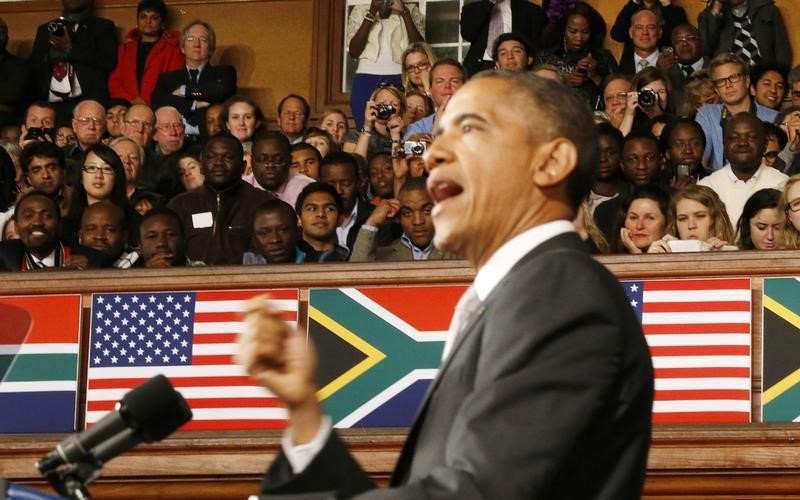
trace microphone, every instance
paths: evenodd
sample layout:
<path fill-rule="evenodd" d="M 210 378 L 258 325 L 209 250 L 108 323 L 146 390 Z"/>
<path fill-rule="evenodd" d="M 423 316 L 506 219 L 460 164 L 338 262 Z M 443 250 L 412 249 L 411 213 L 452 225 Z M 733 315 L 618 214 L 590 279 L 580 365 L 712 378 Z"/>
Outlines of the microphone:
<path fill-rule="evenodd" d="M 55 449 L 37 463 L 37 467 L 44 475 L 64 464 L 90 460 L 100 465 L 142 442 L 160 441 L 192 418 L 192 412 L 182 395 L 176 391 L 165 376 L 157 375 L 129 392 L 116 404 L 114 411 L 108 414 L 90 428 L 80 433 L 71 435 L 58 444 Z"/>

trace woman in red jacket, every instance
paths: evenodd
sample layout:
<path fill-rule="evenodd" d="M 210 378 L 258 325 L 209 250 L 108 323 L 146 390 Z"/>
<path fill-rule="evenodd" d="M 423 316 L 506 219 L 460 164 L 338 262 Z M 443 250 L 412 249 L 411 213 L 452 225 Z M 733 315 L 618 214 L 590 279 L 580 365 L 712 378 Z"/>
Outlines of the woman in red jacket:
<path fill-rule="evenodd" d="M 177 31 L 164 29 L 167 10 L 164 0 L 141 0 L 137 7 L 137 27 L 131 30 L 118 50 L 118 65 L 109 77 L 109 91 L 112 98 L 125 98 L 134 104 L 141 103 L 151 105 L 151 95 L 160 73 L 179 69 L 185 67 L 185 60 L 180 45 L 180 36 Z"/>

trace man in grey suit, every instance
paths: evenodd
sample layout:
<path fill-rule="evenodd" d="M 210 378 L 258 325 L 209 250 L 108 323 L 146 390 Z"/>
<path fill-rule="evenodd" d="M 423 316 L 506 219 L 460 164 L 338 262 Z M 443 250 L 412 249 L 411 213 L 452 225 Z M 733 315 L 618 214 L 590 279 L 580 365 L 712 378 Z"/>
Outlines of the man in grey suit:
<path fill-rule="evenodd" d="M 421 177 L 408 179 L 400 189 L 396 199 L 384 199 L 369 216 L 358 232 L 350 258 L 350 262 L 363 261 L 399 261 L 422 260 L 439 260 L 453 257 L 442 252 L 432 244 L 435 232 L 432 218 L 433 200 L 427 190 L 425 179 Z M 403 235 L 386 245 L 378 245 L 376 239 L 379 227 L 393 217 L 398 217 Z"/>
<path fill-rule="evenodd" d="M 638 499 L 641 495 L 650 440 L 653 381 L 652 361 L 638 322 L 617 280 L 588 254 L 570 222 L 589 189 L 592 167 L 597 159 L 597 139 L 589 109 L 566 87 L 531 74 L 486 72 L 467 83 L 450 101 L 426 157 L 429 190 L 436 203 L 432 212 L 436 228 L 435 243 L 439 248 L 464 256 L 477 271 L 476 279 L 456 308 L 442 367 L 426 395 L 399 459 L 389 489 L 376 489 L 336 436 L 318 404 L 314 382 L 315 357 L 303 333 L 291 329 L 262 300 L 250 304 L 248 330 L 242 335 L 239 359 L 252 377 L 284 400 L 292 426 L 285 434 L 281 453 L 267 473 L 261 494 L 268 498 L 337 498 L 354 496 L 371 499 Z"/>

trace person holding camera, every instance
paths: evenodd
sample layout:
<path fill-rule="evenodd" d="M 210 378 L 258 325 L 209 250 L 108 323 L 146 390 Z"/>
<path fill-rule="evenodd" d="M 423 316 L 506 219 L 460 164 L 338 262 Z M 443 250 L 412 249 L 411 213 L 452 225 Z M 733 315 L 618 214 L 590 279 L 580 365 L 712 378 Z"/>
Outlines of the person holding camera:
<path fill-rule="evenodd" d="M 657 67 L 648 67 L 637 74 L 632 81 L 633 91 L 627 94 L 627 104 L 620 130 L 626 135 L 632 130 L 649 128 L 651 120 L 666 114 L 673 115 L 674 111 L 670 99 L 671 84 L 666 74 Z"/>
<path fill-rule="evenodd" d="M 112 21 L 95 16 L 93 10 L 93 0 L 62 0 L 63 11 L 60 17 L 38 27 L 29 61 L 34 78 L 35 98 L 53 103 L 56 109 L 58 122 L 68 121 L 75 106 L 79 101 L 89 99 L 104 103 L 109 99 L 108 78 L 117 63 L 116 27 Z"/>
<path fill-rule="evenodd" d="M 391 84 L 380 84 L 373 92 L 366 104 L 363 128 L 358 132 L 353 132 L 346 136 L 343 146 L 343 151 L 361 156 L 365 161 L 375 154 L 380 153 L 392 154 L 392 145 L 401 141 L 405 127 L 403 119 L 405 112 L 405 98 L 402 90 Z"/>
<path fill-rule="evenodd" d="M 424 42 L 424 18 L 418 7 L 414 4 L 407 5 L 403 0 L 372 0 L 368 5 L 358 5 L 353 7 L 348 18 L 346 36 L 348 43 L 348 54 L 359 61 L 352 84 L 350 107 L 354 117 L 356 129 L 362 129 L 366 124 L 363 118 L 365 109 L 369 109 L 367 97 L 380 82 L 388 82 L 399 87 L 403 84 L 401 76 L 404 50 L 413 42 Z"/>

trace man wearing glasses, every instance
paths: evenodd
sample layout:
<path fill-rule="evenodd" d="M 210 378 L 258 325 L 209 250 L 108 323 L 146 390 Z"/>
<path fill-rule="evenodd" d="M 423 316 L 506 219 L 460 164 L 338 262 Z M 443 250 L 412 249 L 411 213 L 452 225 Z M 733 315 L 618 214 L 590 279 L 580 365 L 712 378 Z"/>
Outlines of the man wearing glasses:
<path fill-rule="evenodd" d="M 237 78 L 236 69 L 231 66 L 212 66 L 209 62 L 216 48 L 216 35 L 210 24 L 198 19 L 189 22 L 181 33 L 181 49 L 186 59 L 185 69 L 162 73 L 159 77 L 152 98 L 154 108 L 169 106 L 176 108 L 182 116 L 185 127 L 185 134 L 197 138 L 205 131 L 205 114 L 210 105 L 222 102 L 236 93 Z"/>
<path fill-rule="evenodd" d="M 707 104 L 699 108 L 696 119 L 703 129 L 707 142 L 703 157 L 706 170 L 713 171 L 722 169 L 726 162 L 724 157 L 723 138 L 723 128 L 734 115 L 741 112 L 750 112 L 756 115 L 761 121 L 772 122 L 777 114 L 775 110 L 769 109 L 754 102 L 749 91 L 750 84 L 749 71 L 747 64 L 736 55 L 725 53 L 715 57 L 710 64 L 710 69 L 716 92 L 721 97 L 722 104 Z"/>
<path fill-rule="evenodd" d="M 85 158 L 86 152 L 90 147 L 100 142 L 106 131 L 106 114 L 105 109 L 99 102 L 92 100 L 85 100 L 78 103 L 75 107 L 73 111 L 72 127 L 76 135 L 76 143 L 70 145 L 65 148 L 65 153 L 68 160 L 72 160 L 82 165 Z"/>
<path fill-rule="evenodd" d="M 664 58 L 661 68 L 667 70 L 672 86 L 670 98 L 674 105 L 676 110 L 681 110 L 686 99 L 685 86 L 690 76 L 706 67 L 709 63 L 708 59 L 703 56 L 701 49 L 702 43 L 699 32 L 692 24 L 684 23 L 676 27 L 671 35 L 674 58 Z"/>
<path fill-rule="evenodd" d="M 186 142 L 185 129 L 182 115 L 175 107 L 166 106 L 155 110 L 155 124 L 152 147 L 145 147 L 146 158 L 141 172 L 137 181 L 137 186 L 142 190 L 158 193 L 169 199 L 183 191 L 177 172 L 177 158 L 186 149 Z"/>

